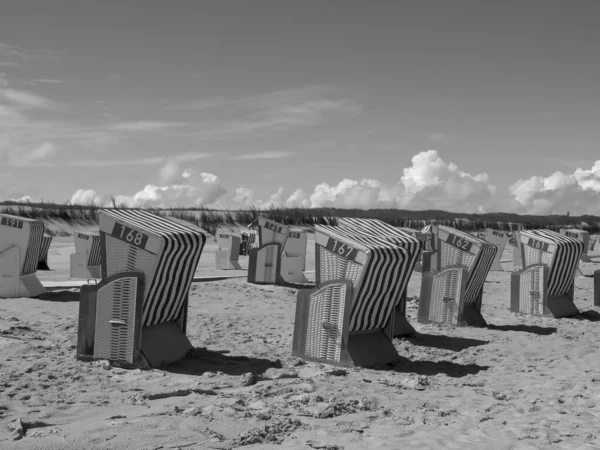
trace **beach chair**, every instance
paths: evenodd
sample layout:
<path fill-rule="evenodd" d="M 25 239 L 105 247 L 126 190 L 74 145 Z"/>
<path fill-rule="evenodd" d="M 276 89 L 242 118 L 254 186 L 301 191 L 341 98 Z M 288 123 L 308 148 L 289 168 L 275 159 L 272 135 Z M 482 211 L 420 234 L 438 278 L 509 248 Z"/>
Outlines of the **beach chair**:
<path fill-rule="evenodd" d="M 303 270 L 305 262 L 305 251 L 300 254 L 293 254 L 286 250 L 290 232 L 290 227 L 259 216 L 258 221 L 258 234 L 259 246 L 251 249 L 249 254 L 248 271 L 248 282 L 258 284 L 274 284 L 284 286 L 293 286 L 299 283 L 307 283 Z M 301 244 L 307 240 L 298 238 L 298 243 L 292 244 L 291 251 L 300 251 Z"/>
<path fill-rule="evenodd" d="M 239 254 L 242 256 L 248 256 L 250 249 L 256 247 L 258 242 L 257 238 L 257 234 L 256 230 L 246 229 L 241 229 L 241 240 Z"/>
<path fill-rule="evenodd" d="M 431 269 L 422 273 L 421 293 L 419 302 L 418 321 L 422 323 L 443 323 L 455 326 L 486 326 L 487 324 L 481 313 L 482 300 L 484 283 L 498 250 L 495 245 L 465 232 L 446 226 L 437 225 L 432 226 L 433 240 L 432 252 L 424 252 L 424 261 L 430 259 L 430 263 L 424 262 L 424 266 Z"/>
<path fill-rule="evenodd" d="M 508 233 L 498 230 L 491 229 L 487 228 L 485 232 L 483 239 L 491 243 L 496 246 L 498 250 L 494 259 L 491 266 L 490 271 L 504 271 L 504 270 L 501 264 L 501 261 L 506 244 L 509 238 Z"/>
<path fill-rule="evenodd" d="M 101 278 L 101 246 L 99 233 L 83 232 L 74 233 L 75 253 L 70 255 L 70 278 Z"/>
<path fill-rule="evenodd" d="M 42 242 L 39 259 L 38 263 L 37 270 L 50 270 L 48 263 L 48 255 L 49 249 L 51 245 L 52 240 L 52 236 L 46 233 L 43 234 Z"/>
<path fill-rule="evenodd" d="M 298 290 L 296 309 L 292 354 L 305 360 L 349 366 L 369 366 L 379 363 L 391 363 L 399 358 L 391 340 L 397 333 L 396 319 L 400 316 L 403 332 L 414 331 L 406 319 L 406 288 L 421 248 L 421 241 L 380 221 L 361 219 L 338 220 L 339 226 L 315 226 L 316 277 L 317 288 Z"/>
<path fill-rule="evenodd" d="M 306 263 L 307 241 L 307 234 L 301 230 L 292 228 L 289 232 L 283 251 L 281 261 L 281 276 L 284 281 L 289 284 L 304 284 L 309 282 L 304 273 Z"/>
<path fill-rule="evenodd" d="M 583 252 L 581 256 L 581 262 L 593 262 L 588 255 L 588 251 L 591 239 L 590 238 L 590 233 L 584 230 L 578 229 L 560 229 L 560 234 L 562 234 L 580 241 L 584 243 L 584 248 Z"/>
<path fill-rule="evenodd" d="M 511 273 L 511 311 L 517 313 L 558 317 L 566 317 L 575 315 L 579 313 L 574 303 L 574 278 L 583 249 L 584 245 L 582 241 L 550 230 L 525 230 L 517 232 L 517 238 L 521 244 L 522 258 L 524 265 L 523 270 Z"/>
<path fill-rule="evenodd" d="M 43 240 L 44 226 L 42 221 L 5 214 L 0 214 L 0 298 L 34 297 L 47 292 L 36 275 Z"/>
<path fill-rule="evenodd" d="M 193 348 L 186 335 L 189 289 L 206 241 L 202 233 L 165 218 L 155 215 L 143 210 L 99 210 L 99 221 L 102 263 L 102 281 L 96 285 L 90 284 L 82 286 L 80 294 L 79 322 L 77 356 L 81 359 L 105 359 L 126 365 L 159 367 L 180 360 Z"/>
<path fill-rule="evenodd" d="M 228 229 L 220 228 L 222 229 L 217 229 L 216 236 L 219 248 L 215 255 L 216 269 L 223 270 L 243 270 L 239 262 L 239 252 L 241 240 L 241 236 Z"/>

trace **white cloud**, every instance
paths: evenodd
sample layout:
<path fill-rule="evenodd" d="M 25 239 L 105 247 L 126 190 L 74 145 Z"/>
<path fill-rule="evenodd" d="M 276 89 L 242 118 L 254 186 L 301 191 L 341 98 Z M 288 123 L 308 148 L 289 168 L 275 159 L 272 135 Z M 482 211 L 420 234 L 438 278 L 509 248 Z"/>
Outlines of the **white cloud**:
<path fill-rule="evenodd" d="M 279 159 L 287 157 L 291 157 L 292 153 L 283 151 L 269 151 L 267 152 L 251 153 L 235 156 L 230 159 L 237 160 L 244 160 L 265 159 Z"/>
<path fill-rule="evenodd" d="M 449 138 L 449 135 L 445 133 L 441 133 L 437 132 L 439 133 L 431 133 L 428 135 L 429 139 L 435 142 L 440 143 L 446 142 Z"/>
<path fill-rule="evenodd" d="M 176 180 L 178 176 L 182 175 L 185 178 L 187 178 L 186 174 L 182 174 L 182 171 L 179 164 L 176 160 L 168 160 L 161 168 L 159 172 L 159 179 L 161 184 L 168 184 Z"/>
<path fill-rule="evenodd" d="M 307 208 L 311 206 L 311 201 L 307 194 L 301 189 L 297 189 L 292 195 L 290 195 L 286 201 L 286 206 L 293 207 L 298 207 Z"/>
<path fill-rule="evenodd" d="M 253 203 L 258 207 L 268 207 L 271 203 L 293 207 L 327 207 L 367 209 L 374 208 L 398 208 L 418 210 L 427 209 L 441 209 L 449 211 L 474 212 L 478 213 L 488 211 L 494 207 L 493 199 L 496 187 L 489 183 L 489 176 L 485 173 L 473 175 L 460 170 L 455 164 L 444 161 L 434 149 L 413 156 L 411 166 L 402 170 L 402 175 L 397 183 L 387 184 L 375 179 L 343 179 L 336 185 L 331 185 L 325 182 L 317 184 L 310 194 L 298 189 L 285 200 L 282 187 L 265 201 L 257 200 Z"/>
<path fill-rule="evenodd" d="M 235 206 L 243 207 L 247 207 L 254 206 L 254 193 L 251 189 L 243 187 L 238 187 L 235 191 L 235 196 L 233 197 L 233 201 Z"/>
<path fill-rule="evenodd" d="M 108 128 L 109 129 L 117 131 L 132 132 L 139 132 L 141 131 L 146 132 L 159 131 L 176 127 L 183 126 L 186 124 L 174 122 L 150 121 L 135 121 L 133 122 L 123 122 L 110 125 Z"/>
<path fill-rule="evenodd" d="M 49 109 L 55 106 L 53 102 L 39 95 L 26 91 L 5 88 L 0 90 L 0 98 L 1 98 L 19 108 L 26 108 Z"/>
<path fill-rule="evenodd" d="M 36 83 L 55 84 L 62 84 L 63 82 L 62 80 L 54 79 L 44 78 L 42 79 L 36 79 L 32 80 L 32 83 L 36 84 Z"/>
<path fill-rule="evenodd" d="M 527 179 L 520 179 L 509 187 L 509 192 L 514 198 L 514 205 L 516 212 L 531 214 L 563 214 L 570 212 L 575 215 L 588 214 L 597 215 L 600 208 L 600 160 L 597 160 L 590 169 L 577 168 L 572 174 L 565 174 L 559 171 L 555 172 L 547 177 L 539 176 L 533 176 Z"/>
<path fill-rule="evenodd" d="M 72 196 L 70 200 L 71 204 L 80 205 L 88 205 L 92 204 L 100 206 L 103 204 L 102 200 L 97 194 L 95 190 L 88 189 L 86 190 L 82 189 L 78 189 Z"/>
<path fill-rule="evenodd" d="M 162 186 L 150 184 L 146 185 L 143 189 L 131 196 L 122 195 L 116 196 L 117 203 L 126 205 L 130 207 L 183 207 L 206 206 L 213 204 L 226 194 L 227 190 L 224 188 L 222 180 L 216 175 L 204 172 L 197 173 L 187 168 L 180 177 L 179 182 Z"/>

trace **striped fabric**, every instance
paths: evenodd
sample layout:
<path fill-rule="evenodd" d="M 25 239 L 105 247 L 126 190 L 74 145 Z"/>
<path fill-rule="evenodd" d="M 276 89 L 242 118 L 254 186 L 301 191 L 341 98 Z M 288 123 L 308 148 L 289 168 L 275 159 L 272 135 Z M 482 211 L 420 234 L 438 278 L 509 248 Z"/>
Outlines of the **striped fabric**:
<path fill-rule="evenodd" d="M 146 280 L 147 286 L 144 300 L 142 322 L 142 326 L 150 326 L 160 323 L 174 321 L 180 317 L 195 272 L 206 240 L 205 236 L 201 233 L 172 221 L 142 210 L 102 210 L 99 214 L 104 214 L 125 225 L 132 225 L 147 233 L 157 236 L 162 242 L 162 250 L 157 256 L 156 270 L 151 280 Z M 131 246 L 123 242 L 124 249 Z M 109 267 L 110 261 L 105 261 L 106 267 Z M 150 254 L 144 250 L 139 249 L 140 252 Z"/>
<path fill-rule="evenodd" d="M 317 225 L 315 229 L 333 237 L 339 236 L 366 248 L 370 255 L 359 278 L 362 282 L 355 289 L 351 313 L 349 331 L 356 331 L 367 330 L 386 327 L 405 290 L 418 257 L 422 245 L 419 240 L 397 229 L 377 220 L 363 219 L 342 219 L 338 221 L 341 226 L 323 226 Z"/>
<path fill-rule="evenodd" d="M 102 261 L 101 262 L 102 256 L 100 238 L 100 234 L 88 234 L 92 240 L 89 256 L 88 262 L 88 266 L 100 266 Z"/>
<path fill-rule="evenodd" d="M 44 226 L 42 222 L 37 220 L 28 220 L 30 223 L 30 228 L 29 243 L 28 243 L 22 275 L 27 275 L 35 273 L 37 270 L 39 260 L 40 250 L 41 251 L 44 232 Z M 22 217 L 20 220 L 24 220 Z"/>
<path fill-rule="evenodd" d="M 46 233 L 43 234 L 41 250 L 40 251 L 39 262 L 47 262 L 48 254 L 49 250 L 52 240 L 52 236 L 51 236 Z"/>
<path fill-rule="evenodd" d="M 498 250 L 495 245 L 470 234 L 454 228 L 438 225 L 431 228 L 438 241 L 439 230 L 443 230 L 468 241 L 480 249 L 472 261 L 467 267 L 468 271 L 468 278 L 465 290 L 465 303 L 467 304 L 476 302 L 491 268 L 494 259 Z M 462 251 L 449 245 L 451 244 L 443 243 L 454 251 L 460 252 Z M 442 242 L 436 242 L 436 247 L 442 251 Z M 440 270 L 444 269 L 443 264 Z"/>
<path fill-rule="evenodd" d="M 563 295 L 569 293 L 573 285 L 575 275 L 584 247 L 583 242 L 556 232 L 548 230 L 538 229 L 540 230 L 525 230 L 519 232 L 522 246 L 525 251 L 525 266 L 541 262 L 548 265 L 550 269 L 548 279 L 548 294 L 551 296 Z M 526 244 L 529 238 L 540 240 L 554 244 L 556 247 L 554 254 L 534 249 Z M 532 260 L 531 256 L 533 252 L 540 253 L 538 260 Z M 544 252 L 546 256 L 542 255 Z"/>

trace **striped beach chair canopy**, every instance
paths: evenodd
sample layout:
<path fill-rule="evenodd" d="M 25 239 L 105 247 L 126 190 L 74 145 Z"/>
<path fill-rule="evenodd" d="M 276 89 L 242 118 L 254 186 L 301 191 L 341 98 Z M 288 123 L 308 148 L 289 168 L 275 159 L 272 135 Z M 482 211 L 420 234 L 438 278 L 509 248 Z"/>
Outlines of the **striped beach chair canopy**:
<path fill-rule="evenodd" d="M 570 291 L 579 262 L 584 249 L 583 241 L 549 230 L 540 229 L 538 230 L 524 230 L 519 232 L 519 239 L 523 253 L 525 267 L 535 264 L 545 264 L 550 268 L 548 279 L 548 294 L 552 296 L 562 295 Z"/>
<path fill-rule="evenodd" d="M 341 219 L 338 226 L 315 225 L 315 240 L 319 249 L 317 273 L 317 285 L 329 281 L 345 279 L 351 281 L 354 288 L 349 330 L 353 331 L 370 330 L 386 326 L 405 289 L 417 259 L 421 244 L 419 240 L 383 222 L 366 219 Z"/>
<path fill-rule="evenodd" d="M 465 303 L 469 304 L 475 302 L 483 286 L 491 267 L 497 252 L 497 247 L 491 243 L 463 231 L 454 228 L 441 225 L 432 226 L 432 231 L 435 236 L 436 244 L 436 249 L 440 251 L 440 265 L 437 269 L 441 270 L 448 266 L 459 265 L 467 266 L 468 276 L 465 292 Z"/>
<path fill-rule="evenodd" d="M 52 236 L 46 233 L 43 234 L 42 242 L 39 259 L 39 262 L 47 262 L 49 249 L 51 245 L 52 240 Z"/>
<path fill-rule="evenodd" d="M 144 327 L 175 320 L 180 317 L 195 272 L 205 243 L 205 237 L 202 233 L 157 215 L 141 210 L 111 210 L 105 209 L 100 211 L 99 218 L 100 231 L 103 235 L 103 278 L 119 273 L 131 271 L 141 272 L 145 275 L 142 323 Z"/>
<path fill-rule="evenodd" d="M 0 253 L 12 247 L 18 247 L 20 256 L 20 275 L 23 276 L 35 273 L 37 269 L 43 242 L 44 226 L 42 222 L 38 220 L 5 214 L 0 214 Z"/>
<path fill-rule="evenodd" d="M 79 254 L 83 254 L 88 253 L 88 257 L 87 266 L 101 266 L 101 253 L 100 234 L 91 232 L 79 232 L 74 235 L 75 251 Z"/>
<path fill-rule="evenodd" d="M 590 233 L 587 231 L 579 229 L 560 229 L 560 233 L 564 235 L 578 240 L 584 243 L 584 249 L 583 254 L 587 254 L 591 238 Z"/>

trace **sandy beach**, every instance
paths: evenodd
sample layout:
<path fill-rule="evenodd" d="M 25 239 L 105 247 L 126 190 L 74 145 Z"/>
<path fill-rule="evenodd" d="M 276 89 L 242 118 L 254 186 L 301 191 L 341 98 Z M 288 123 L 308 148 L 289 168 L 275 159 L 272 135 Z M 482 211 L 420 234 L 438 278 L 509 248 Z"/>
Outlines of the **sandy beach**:
<path fill-rule="evenodd" d="M 511 262 L 503 263 L 507 272 L 491 272 L 485 284 L 482 314 L 489 323 L 489 328 L 457 328 L 420 324 L 416 321 L 421 275 L 414 272 L 408 288 L 408 316 L 418 334 L 393 342 L 403 360 L 393 366 L 348 369 L 300 361 L 291 356 L 296 290 L 282 287 L 250 285 L 242 278 L 192 284 L 189 304 L 188 337 L 196 349 L 195 356 L 160 370 L 127 370 L 111 366 L 107 361 L 83 362 L 75 358 L 79 293 L 77 288 L 52 290 L 36 299 L 0 299 L 0 449 L 228 449 L 240 447 L 251 449 L 543 449 L 600 448 L 600 433 L 597 420 L 600 414 L 600 308 L 593 307 L 593 279 L 576 277 L 575 296 L 581 316 L 563 319 L 518 316 L 509 311 Z M 42 282 L 69 280 L 69 254 L 73 252 L 72 237 L 56 237 L 49 252 L 50 271 L 37 273 Z M 215 241 L 208 239 L 196 276 L 210 276 L 225 273 L 214 269 Z M 307 275 L 314 280 L 314 244 L 311 237 L 308 244 Z M 579 265 L 587 276 L 597 269 L 600 254 L 592 253 L 593 262 Z M 512 260 L 512 247 L 507 246 L 502 260 Z M 10 430 L 21 419 L 22 430 Z M 246 271 L 226 271 L 244 276 Z M 246 269 L 247 257 L 239 258 Z"/>

